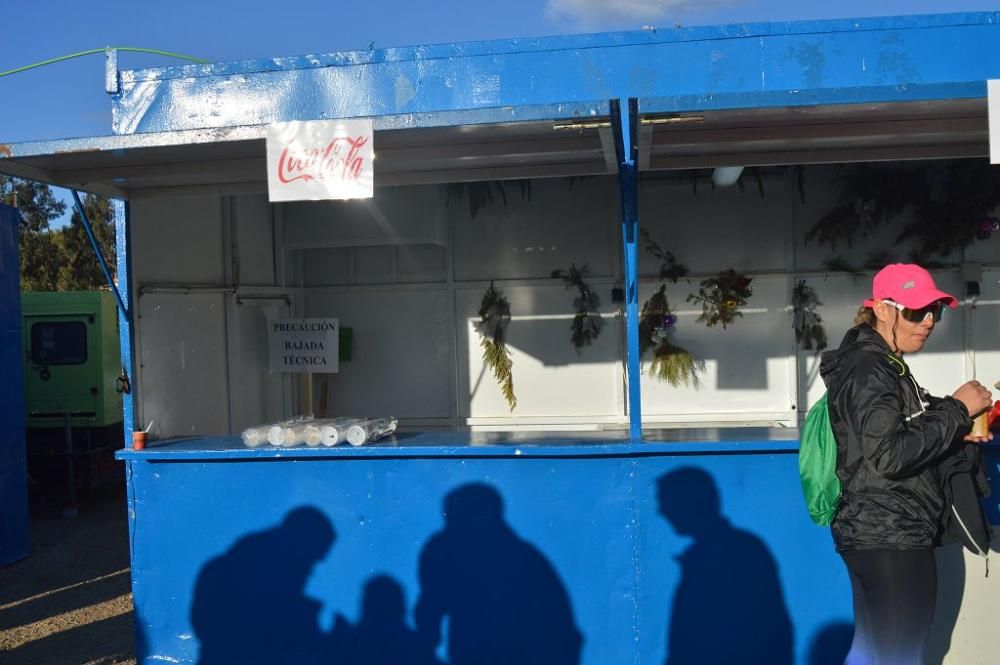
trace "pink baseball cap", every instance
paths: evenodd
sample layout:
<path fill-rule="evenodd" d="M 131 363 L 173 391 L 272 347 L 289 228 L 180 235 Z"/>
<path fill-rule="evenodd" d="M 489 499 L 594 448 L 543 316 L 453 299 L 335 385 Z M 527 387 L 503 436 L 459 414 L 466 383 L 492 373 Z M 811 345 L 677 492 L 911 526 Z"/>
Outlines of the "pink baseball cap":
<path fill-rule="evenodd" d="M 877 301 L 890 300 L 911 309 L 919 309 L 938 301 L 944 302 L 952 309 L 959 307 L 956 298 L 937 289 L 933 279 L 929 272 L 916 264 L 904 264 L 898 263 L 888 265 L 879 271 L 874 277 L 872 285 L 872 298 L 864 301 L 865 307 L 871 307 Z"/>

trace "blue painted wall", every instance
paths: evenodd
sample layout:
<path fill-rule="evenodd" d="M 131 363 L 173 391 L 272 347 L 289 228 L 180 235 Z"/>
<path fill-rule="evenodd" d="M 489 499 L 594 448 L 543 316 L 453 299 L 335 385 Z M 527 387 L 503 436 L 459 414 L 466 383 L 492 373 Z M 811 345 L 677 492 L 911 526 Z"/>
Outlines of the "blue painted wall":
<path fill-rule="evenodd" d="M 18 251 L 18 225 L 20 217 L 16 209 L 0 204 L 0 365 L 3 369 L 0 373 L 0 567 L 29 555 L 26 456 L 24 422 L 25 407 L 24 403 L 23 344 L 22 340 Z"/>
<path fill-rule="evenodd" d="M 141 658 L 167 657 L 181 663 L 212 663 L 211 653 L 239 654 L 245 663 L 272 662 L 274 647 L 296 655 L 296 662 L 391 662 L 382 645 L 421 644 L 428 663 L 433 663 L 434 629 L 447 623 L 438 653 L 453 663 L 662 663 L 670 653 L 672 663 L 736 662 L 765 664 L 826 662 L 809 655 L 818 640 L 834 659 L 846 651 L 851 616 L 849 584 L 827 530 L 811 525 L 800 500 L 794 452 L 632 456 L 395 458 L 147 461 L 133 456 L 127 460 L 134 500 L 133 578 Z"/>
<path fill-rule="evenodd" d="M 1000 21 L 996 12 L 874 19 L 740 25 L 427 46 L 121 72 L 121 93 L 113 97 L 114 130 L 117 134 L 262 124 L 285 120 L 422 114 L 496 109 L 495 119 L 476 117 L 477 122 L 499 122 L 509 118 L 507 108 L 634 97 L 643 98 L 643 112 L 798 105 L 985 97 L 985 80 L 1000 76 Z M 446 124 L 462 124 L 459 117 Z M 442 122 L 429 116 L 426 123 Z"/>

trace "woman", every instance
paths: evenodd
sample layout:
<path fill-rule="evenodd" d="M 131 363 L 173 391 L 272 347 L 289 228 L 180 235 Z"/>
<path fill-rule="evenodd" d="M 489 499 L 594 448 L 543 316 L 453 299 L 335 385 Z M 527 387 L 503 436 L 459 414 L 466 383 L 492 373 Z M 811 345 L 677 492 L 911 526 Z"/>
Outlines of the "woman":
<path fill-rule="evenodd" d="M 964 441 L 981 442 L 990 439 L 970 437 L 972 417 L 991 406 L 991 392 L 975 380 L 964 384 L 950 397 L 934 398 L 920 388 L 903 360 L 904 354 L 920 352 L 946 307 L 957 308 L 957 299 L 937 289 L 930 274 L 918 265 L 893 263 L 874 276 L 871 299 L 866 300 L 839 349 L 824 354 L 820 371 L 828 390 L 829 417 L 838 445 L 837 473 L 842 485 L 842 497 L 832 528 L 835 544 L 849 571 L 854 599 L 855 637 L 847 662 L 851 665 L 920 665 L 934 612 L 936 593 L 936 569 L 933 549 L 941 533 L 947 503 L 938 468 L 962 450 Z"/>

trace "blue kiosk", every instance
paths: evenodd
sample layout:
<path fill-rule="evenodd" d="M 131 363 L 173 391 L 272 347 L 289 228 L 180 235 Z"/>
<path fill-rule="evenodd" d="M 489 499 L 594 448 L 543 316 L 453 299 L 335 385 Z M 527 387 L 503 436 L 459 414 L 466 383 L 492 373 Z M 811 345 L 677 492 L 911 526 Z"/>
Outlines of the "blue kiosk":
<path fill-rule="evenodd" d="M 9 564 L 28 556 L 30 549 L 28 528 L 27 477 L 24 423 L 24 388 L 22 371 L 19 264 L 18 259 L 18 225 L 21 217 L 15 209 L 0 203 L 0 327 L 3 342 L 0 350 L 5 370 L 0 381 L 0 420 L 0 503 L 3 507 L 0 517 L 0 566 Z"/>
<path fill-rule="evenodd" d="M 812 525 L 801 501 L 796 457 L 799 417 L 822 392 L 814 353 L 796 348 L 789 298 L 797 279 L 814 281 L 831 341 L 848 327 L 867 283 L 822 267 L 829 249 L 802 245 L 810 223 L 835 199 L 836 163 L 987 158 L 987 80 L 1000 76 L 1000 14 L 951 15 L 663 30 L 429 46 L 128 71 L 109 52 L 107 86 L 113 104 L 114 136 L 12 145 L 0 172 L 114 197 L 126 433 L 150 427 L 150 444 L 118 453 L 126 466 L 139 663 L 220 663 L 735 663 L 838 663 L 851 639 L 852 607 L 847 577 L 827 530 Z M 368 202 L 268 202 L 265 135 L 272 122 L 370 117 L 374 125 L 376 197 Z M 967 353 L 979 354 L 979 372 L 999 372 L 1000 266 L 995 238 L 960 257 L 983 268 L 982 297 L 974 315 L 953 319 L 914 369 L 939 394 L 965 380 Z M 666 285 L 678 319 L 677 341 L 705 363 L 701 389 L 668 386 L 651 375 L 639 353 L 639 307 L 663 281 L 640 239 L 639 223 L 691 268 L 690 281 Z M 982 617 L 996 615 L 996 590 L 979 563 L 951 548 L 940 564 L 951 594 L 941 601 L 935 648 L 949 663 L 980 662 L 1000 646 Z M 389 442 L 355 448 L 246 448 L 237 435 L 245 427 L 303 413 L 398 415 L 401 429 Z M 268 368 L 267 320 L 328 316 L 353 329 L 352 360 L 308 386 Z M 518 406 L 511 411 L 483 362 L 476 326 L 481 298 L 491 283 L 509 299 L 512 316 L 508 334 Z M 753 277 L 754 297 L 729 329 L 705 328 L 683 301 L 698 281 L 731 266 Z M 550 272 L 586 264 L 606 325 L 594 344 L 578 351 L 569 343 L 573 295 Z M 708 174 L 717 167 L 753 167 L 757 181 L 746 188 L 709 187 Z M 938 272 L 949 289 L 964 293 L 957 269 Z"/>

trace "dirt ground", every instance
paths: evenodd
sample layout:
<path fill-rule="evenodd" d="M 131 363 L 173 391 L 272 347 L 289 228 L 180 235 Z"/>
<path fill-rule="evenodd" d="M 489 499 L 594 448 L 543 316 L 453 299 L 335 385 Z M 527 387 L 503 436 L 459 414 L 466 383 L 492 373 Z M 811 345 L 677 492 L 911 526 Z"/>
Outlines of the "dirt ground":
<path fill-rule="evenodd" d="M 30 529 L 32 555 L 26 559 L 0 569 L 0 662 L 4 665 L 135 665 L 126 506 L 124 488 L 106 488 L 81 499 L 78 518 L 64 519 L 57 508 L 33 505 Z"/>

